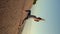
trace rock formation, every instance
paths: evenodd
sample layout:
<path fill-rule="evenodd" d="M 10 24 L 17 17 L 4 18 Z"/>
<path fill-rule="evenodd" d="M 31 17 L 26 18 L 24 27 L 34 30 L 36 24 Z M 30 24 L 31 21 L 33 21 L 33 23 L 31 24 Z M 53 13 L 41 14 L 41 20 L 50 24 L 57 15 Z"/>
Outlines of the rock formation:
<path fill-rule="evenodd" d="M 18 34 L 18 29 L 20 24 L 21 25 L 24 18 L 26 17 L 27 13 L 24 12 L 25 9 L 30 9 L 30 7 L 32 4 L 31 4 L 33 0 L 0 0 L 0 34 Z M 30 3 L 29 2 L 30 2 Z M 28 4 L 29 3 L 29 4 Z"/>

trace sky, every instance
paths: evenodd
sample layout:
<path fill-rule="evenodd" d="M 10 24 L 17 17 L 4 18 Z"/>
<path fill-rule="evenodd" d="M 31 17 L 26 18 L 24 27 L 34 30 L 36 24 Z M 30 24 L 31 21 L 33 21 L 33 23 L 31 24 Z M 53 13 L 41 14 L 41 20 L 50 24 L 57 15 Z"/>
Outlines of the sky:
<path fill-rule="evenodd" d="M 34 22 L 33 19 L 27 20 L 27 21 L 24 28 L 23 34 L 60 34 L 60 0 L 38 0 L 35 6 L 34 4 L 32 8 L 31 7 L 32 14 L 38 16 L 36 17 L 41 17 L 45 19 L 45 21 L 43 23 L 42 21 L 38 22 Z"/>

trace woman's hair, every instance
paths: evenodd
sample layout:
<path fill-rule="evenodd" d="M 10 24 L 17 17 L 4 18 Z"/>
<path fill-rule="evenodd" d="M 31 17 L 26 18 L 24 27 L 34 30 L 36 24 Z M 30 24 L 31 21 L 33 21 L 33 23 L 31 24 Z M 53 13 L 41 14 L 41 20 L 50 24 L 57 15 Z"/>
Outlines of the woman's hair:
<path fill-rule="evenodd" d="M 34 0 L 33 5 L 35 5 L 37 0 Z"/>

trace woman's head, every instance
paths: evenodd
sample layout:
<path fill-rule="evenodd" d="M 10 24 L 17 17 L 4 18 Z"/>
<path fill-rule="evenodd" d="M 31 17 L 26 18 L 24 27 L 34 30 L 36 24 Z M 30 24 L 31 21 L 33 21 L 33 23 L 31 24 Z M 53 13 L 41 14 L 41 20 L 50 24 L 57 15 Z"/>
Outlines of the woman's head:
<path fill-rule="evenodd" d="M 35 5 L 37 0 L 34 0 L 33 5 Z"/>

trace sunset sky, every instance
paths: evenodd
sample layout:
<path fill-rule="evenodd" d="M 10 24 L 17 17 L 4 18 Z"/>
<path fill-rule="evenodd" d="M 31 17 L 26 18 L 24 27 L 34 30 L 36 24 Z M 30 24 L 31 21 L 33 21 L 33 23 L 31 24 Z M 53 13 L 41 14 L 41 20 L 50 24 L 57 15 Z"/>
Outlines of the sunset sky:
<path fill-rule="evenodd" d="M 45 19 L 45 22 L 39 21 L 41 22 L 34 22 L 33 19 L 27 20 L 27 21 L 24 28 L 23 34 L 60 34 L 60 0 L 38 0 L 36 4 L 36 5 L 33 6 L 31 10 L 33 15 L 36 15 L 37 17 L 41 17 Z"/>

